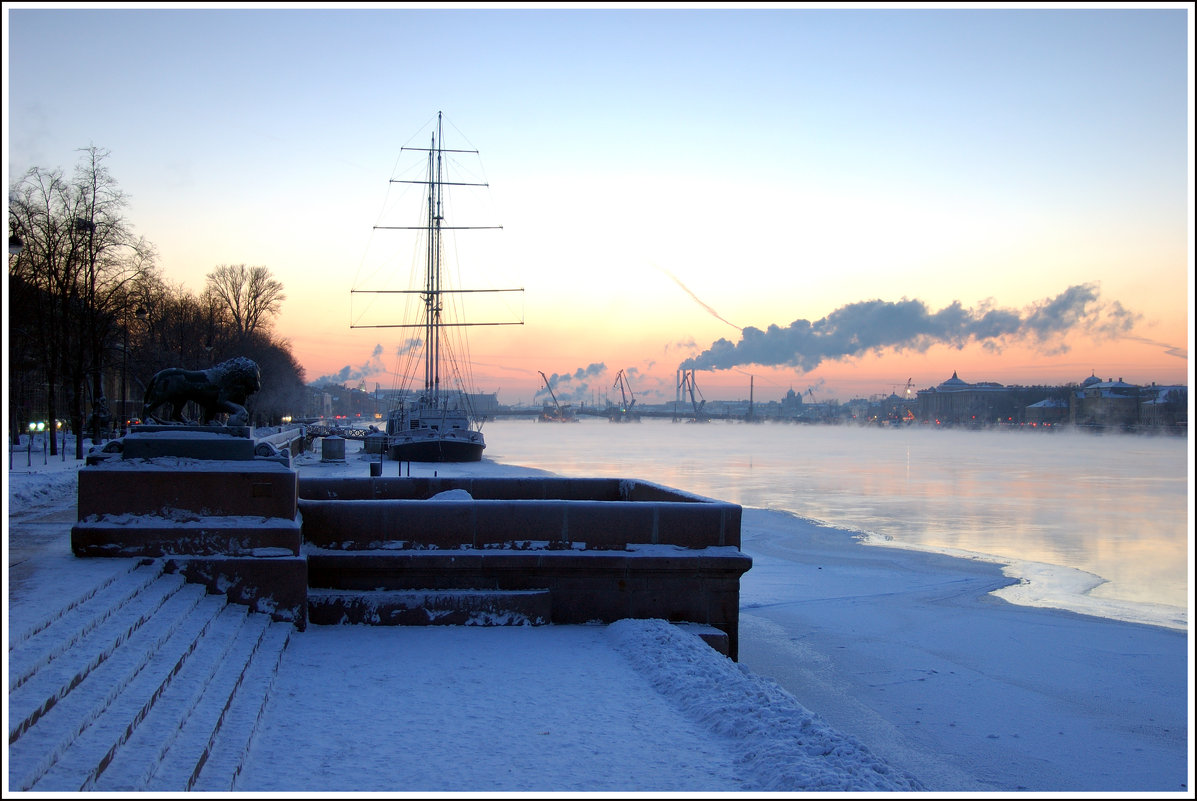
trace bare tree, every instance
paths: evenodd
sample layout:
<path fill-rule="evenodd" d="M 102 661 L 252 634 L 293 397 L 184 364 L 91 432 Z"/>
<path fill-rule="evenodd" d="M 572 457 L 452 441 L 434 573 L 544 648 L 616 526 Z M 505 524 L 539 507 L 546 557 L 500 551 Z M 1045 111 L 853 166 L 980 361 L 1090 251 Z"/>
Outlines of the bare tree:
<path fill-rule="evenodd" d="M 60 210 L 67 188 L 61 172 L 33 168 L 9 191 L 9 228 L 23 243 L 22 251 L 9 261 L 9 296 L 23 296 L 26 302 L 17 307 L 26 346 L 34 351 L 47 387 L 47 409 L 50 422 L 58 418 L 58 391 L 67 359 L 67 338 L 72 312 L 68 288 L 70 284 L 65 231 Z M 51 452 L 56 453 L 56 444 L 52 441 Z"/>
<path fill-rule="evenodd" d="M 91 382 L 92 411 L 90 418 L 93 442 L 100 440 L 113 417 L 104 390 L 103 372 L 115 349 L 120 324 L 126 317 L 126 306 L 132 281 L 154 260 L 153 249 L 142 239 L 134 237 L 122 213 L 128 201 L 103 163 L 109 152 L 92 146 L 82 150 L 84 157 L 76 168 L 72 200 L 73 216 L 71 228 L 82 250 L 79 290 L 83 319 L 82 346 L 79 350 L 80 365 Z M 82 457 L 82 437 L 76 439 L 77 459 Z"/>
<path fill-rule="evenodd" d="M 244 264 L 234 265 L 220 265 L 207 275 L 206 291 L 216 300 L 217 304 L 229 317 L 233 330 L 239 339 L 246 340 L 258 333 L 268 331 L 273 317 L 280 311 L 282 302 L 286 299 L 281 282 L 271 277 L 269 270 L 263 266 L 248 267 Z"/>
<path fill-rule="evenodd" d="M 261 390 L 250 398 L 247 405 L 255 425 L 278 425 L 284 415 L 301 414 L 305 402 L 304 370 L 295 359 L 289 342 L 257 335 L 246 346 L 244 355 L 254 360 L 261 370 Z"/>
<path fill-rule="evenodd" d="M 29 290 L 35 323 L 29 339 L 39 354 L 47 386 L 47 403 L 51 426 L 57 415 L 57 387 L 64 384 L 73 427 L 77 434 L 76 457 L 82 459 L 83 403 L 89 394 L 93 404 L 93 438 L 98 438 L 107 408 L 102 379 L 105 367 L 115 363 L 117 338 L 130 296 L 131 283 L 140 272 L 153 265 L 154 249 L 141 239 L 134 238 L 122 214 L 126 200 L 102 162 L 109 153 L 94 147 L 86 148 L 71 183 L 58 172 L 32 168 L 9 190 L 9 228 L 23 240 L 22 252 L 10 264 L 10 280 L 18 280 Z"/>

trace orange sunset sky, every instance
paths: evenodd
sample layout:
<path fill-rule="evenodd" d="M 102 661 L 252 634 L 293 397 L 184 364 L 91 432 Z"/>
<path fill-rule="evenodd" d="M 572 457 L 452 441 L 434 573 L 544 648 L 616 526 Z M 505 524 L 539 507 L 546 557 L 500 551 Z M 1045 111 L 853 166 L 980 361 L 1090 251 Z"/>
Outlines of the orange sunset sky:
<path fill-rule="evenodd" d="M 376 224 L 403 144 L 423 144 L 438 111 L 444 111 L 447 142 L 479 149 L 495 217 L 504 229 L 460 272 L 469 287 L 524 287 L 523 296 L 501 309 L 524 325 L 469 330 L 474 390 L 497 393 L 503 403 L 540 403 L 541 372 L 557 377 L 563 398 L 602 404 L 621 368 L 644 403 L 673 400 L 678 366 L 692 359 L 705 398 L 748 398 L 750 375 L 758 402 L 809 389 L 815 400 L 850 398 L 932 386 L 950 377 L 1021 385 L 1078 382 L 1092 374 L 1137 383 L 1189 383 L 1193 282 L 1191 7 L 870 9 L 769 6 L 764 8 L 220 8 L 132 9 L 25 7 L 6 5 L 5 177 L 10 183 L 32 166 L 70 170 L 89 144 L 109 150 L 108 169 L 129 197 L 128 220 L 153 244 L 166 277 L 197 292 L 217 264 L 265 265 L 286 287 L 277 333 L 289 340 L 308 379 L 391 389 L 402 331 L 354 328 L 350 292 L 378 279 L 367 256 L 379 247 Z M 733 345 L 777 327 L 753 347 Z M 933 325 L 906 327 L 917 311 Z"/>

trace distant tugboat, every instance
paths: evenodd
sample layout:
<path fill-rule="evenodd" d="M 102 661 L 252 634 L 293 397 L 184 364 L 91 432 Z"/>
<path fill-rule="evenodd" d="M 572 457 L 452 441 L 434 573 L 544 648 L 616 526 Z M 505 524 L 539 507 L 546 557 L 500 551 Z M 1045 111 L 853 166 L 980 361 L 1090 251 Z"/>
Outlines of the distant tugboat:
<path fill-rule="evenodd" d="M 402 403 L 387 414 L 385 452 L 390 460 L 425 462 L 464 462 L 481 460 L 485 442 L 476 415 L 470 407 L 470 399 L 456 353 L 469 353 L 464 347 L 449 346 L 445 329 L 479 324 L 502 325 L 522 323 L 469 323 L 445 320 L 443 316 L 445 296 L 465 292 L 522 292 L 522 289 L 474 290 L 447 289 L 442 285 L 443 232 L 502 226 L 448 226 L 444 219 L 445 187 L 484 187 L 488 184 L 449 180 L 446 176 L 446 154 L 478 153 L 473 150 L 446 149 L 443 145 L 442 115 L 439 111 L 430 148 L 401 148 L 427 152 L 427 176 L 419 180 L 391 179 L 393 183 L 419 184 L 426 187 L 423 226 L 375 226 L 375 229 L 422 231 L 425 237 L 421 288 L 410 290 L 353 290 L 365 294 L 419 294 L 418 321 L 392 325 L 351 325 L 351 328 L 374 327 L 421 328 L 424 336 L 416 349 L 423 353 L 423 385 L 417 390 L 409 386 L 401 386 Z M 442 369 L 445 376 L 455 388 L 447 389 L 442 386 Z"/>

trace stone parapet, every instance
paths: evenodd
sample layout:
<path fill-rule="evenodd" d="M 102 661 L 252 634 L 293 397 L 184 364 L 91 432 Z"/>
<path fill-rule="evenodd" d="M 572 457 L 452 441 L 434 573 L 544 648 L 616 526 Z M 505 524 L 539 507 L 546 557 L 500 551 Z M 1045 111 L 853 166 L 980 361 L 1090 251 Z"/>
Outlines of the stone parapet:
<path fill-rule="evenodd" d="M 80 521 L 106 515 L 160 515 L 169 518 L 181 511 L 200 516 L 247 516 L 295 519 L 298 510 L 296 503 L 297 472 L 278 463 L 267 460 L 236 462 L 170 458 L 149 461 L 120 459 L 80 468 L 78 484 L 78 515 Z"/>
<path fill-rule="evenodd" d="M 232 461 L 249 461 L 255 458 L 255 441 L 247 436 L 239 436 L 217 429 L 198 427 L 179 427 L 155 426 L 156 432 L 133 431 L 121 438 L 123 459 L 151 459 L 163 457 Z"/>
<path fill-rule="evenodd" d="M 738 639 L 739 579 L 751 567 L 752 559 L 734 548 L 687 549 L 669 546 L 656 546 L 627 552 L 579 551 L 487 551 L 467 550 L 387 551 L 346 551 L 319 549 L 306 545 L 310 584 L 313 588 L 366 591 L 415 589 L 432 590 L 548 590 L 552 600 L 551 622 L 561 624 L 578 624 L 596 621 L 611 622 L 625 618 L 656 618 L 710 625 L 728 635 L 728 655 L 737 659 Z"/>
<path fill-rule="evenodd" d="M 209 433 L 238 438 L 252 438 L 252 429 L 246 425 L 222 425 L 213 423 L 208 425 L 194 424 L 166 424 L 150 423 L 148 424 L 134 424 L 129 427 L 129 434 L 164 434 L 199 433 Z"/>
<path fill-rule="evenodd" d="M 372 478 L 300 479 L 298 490 L 306 540 L 321 547 L 373 548 L 384 542 L 401 543 L 413 548 L 516 547 L 527 540 L 553 546 L 622 551 L 632 544 L 668 544 L 694 548 L 740 546 L 741 507 L 645 482 L 618 479 L 492 478 Z M 428 501 L 438 493 L 459 489 L 469 494 L 469 498 Z"/>

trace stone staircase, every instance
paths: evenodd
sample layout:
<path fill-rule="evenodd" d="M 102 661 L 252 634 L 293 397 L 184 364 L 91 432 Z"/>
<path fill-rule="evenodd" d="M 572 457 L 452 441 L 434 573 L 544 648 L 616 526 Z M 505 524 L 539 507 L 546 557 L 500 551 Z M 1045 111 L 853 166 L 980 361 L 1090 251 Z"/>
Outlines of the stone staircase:
<path fill-rule="evenodd" d="M 476 576 L 467 576 L 456 582 L 452 571 L 444 571 L 434 584 L 424 572 L 410 569 L 412 558 L 418 556 L 410 552 L 396 560 L 394 551 L 369 549 L 333 549 L 308 547 L 307 554 L 309 568 L 308 623 L 320 625 L 358 624 L 377 625 L 474 625 L 478 626 L 543 625 L 551 622 L 551 593 L 545 588 L 510 590 L 480 587 Z"/>
<path fill-rule="evenodd" d="M 118 791 L 182 792 L 192 790 L 232 791 L 283 652 L 294 627 L 207 592 L 203 585 L 187 583 L 182 575 L 165 572 L 163 560 L 146 559 L 133 563 L 131 570 L 66 605 L 23 632 L 10 632 L 8 767 L 10 789 L 35 792 Z"/>

